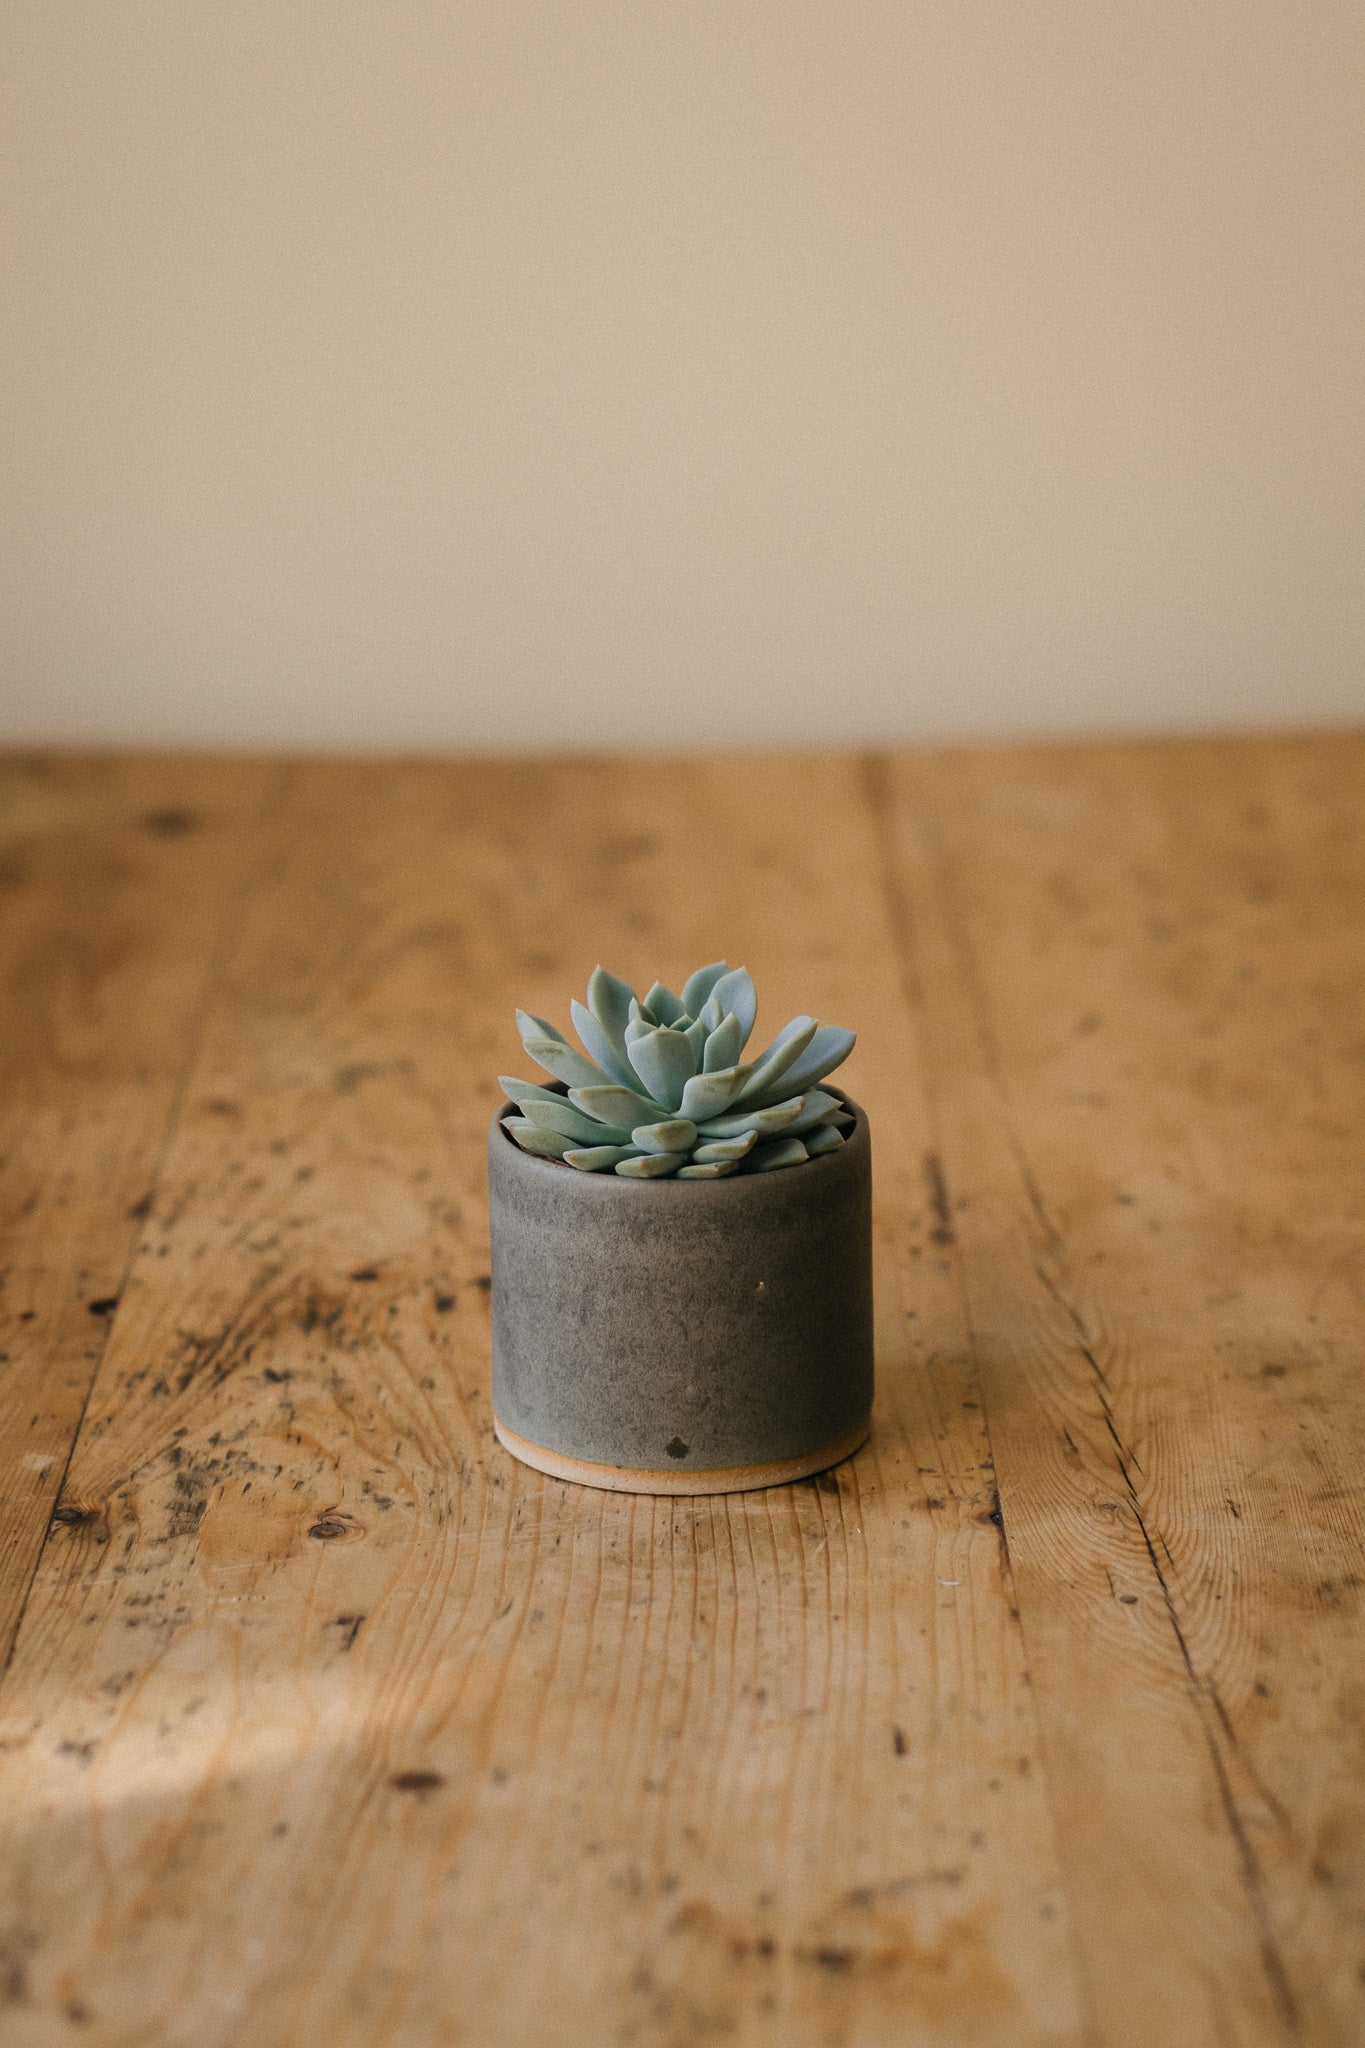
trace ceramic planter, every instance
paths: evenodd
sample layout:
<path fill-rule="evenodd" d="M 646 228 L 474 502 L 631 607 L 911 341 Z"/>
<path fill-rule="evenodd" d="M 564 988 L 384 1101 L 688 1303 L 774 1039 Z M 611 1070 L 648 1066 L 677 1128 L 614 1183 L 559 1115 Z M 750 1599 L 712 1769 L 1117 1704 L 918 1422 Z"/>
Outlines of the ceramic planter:
<path fill-rule="evenodd" d="M 782 1170 L 687 1182 L 584 1173 L 522 1151 L 501 1127 L 505 1103 L 489 1131 L 494 1407 L 497 1437 L 516 1457 L 552 1476 L 617 1490 L 662 1494 L 720 1493 L 783 1483 L 824 1469 L 854 1452 L 868 1435 L 873 1388 L 870 1137 L 866 1116 L 849 1100 L 856 1122 L 843 1145 L 824 1156 Z"/>

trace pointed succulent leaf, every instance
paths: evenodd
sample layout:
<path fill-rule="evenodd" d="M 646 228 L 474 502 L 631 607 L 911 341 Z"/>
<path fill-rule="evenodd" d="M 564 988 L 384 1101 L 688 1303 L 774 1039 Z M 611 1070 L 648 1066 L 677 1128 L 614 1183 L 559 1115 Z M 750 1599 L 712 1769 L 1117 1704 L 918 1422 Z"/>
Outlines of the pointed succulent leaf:
<path fill-rule="evenodd" d="M 757 998 L 753 980 L 745 968 L 739 968 L 726 973 L 716 983 L 711 993 L 723 1013 L 733 1013 L 738 1019 L 742 1033 L 741 1046 L 746 1043 L 753 1027 L 757 1011 Z"/>
<path fill-rule="evenodd" d="M 530 1013 L 519 1010 L 515 1013 L 517 1028 L 524 1044 L 529 1038 L 546 1039 L 561 1045 L 568 1046 L 568 1042 L 562 1033 L 551 1023 Z"/>
<path fill-rule="evenodd" d="M 766 1106 L 769 1101 L 807 1090 L 837 1067 L 848 1055 L 856 1041 L 856 1033 L 841 1027 L 824 1026 L 819 1028 L 802 1054 L 771 1087 L 764 1090 L 753 1098 L 757 1105 Z"/>
<path fill-rule="evenodd" d="M 675 1110 L 680 1106 L 685 1088 L 695 1071 L 695 1050 L 684 1033 L 665 1027 L 661 1027 L 636 1040 L 628 1048 L 629 1059 L 636 1074 L 654 1099 Z"/>
<path fill-rule="evenodd" d="M 818 1029 L 816 1019 L 806 1016 L 801 1016 L 792 1020 L 755 1062 L 752 1076 L 744 1091 L 744 1100 L 757 1101 L 775 1089 L 775 1085 L 812 1042 Z M 799 1087 L 783 1093 L 800 1093 Z"/>
<path fill-rule="evenodd" d="M 729 1108 L 752 1070 L 746 1063 L 695 1076 L 686 1083 L 679 1106 L 681 1114 L 698 1123 L 720 1116 Z"/>
<path fill-rule="evenodd" d="M 677 995 L 657 981 L 651 988 L 643 1000 L 642 1009 L 659 1024 L 672 1025 L 687 1014 L 686 1007 Z"/>
<path fill-rule="evenodd" d="M 759 1057 L 743 1058 L 758 1006 L 748 971 L 718 960 L 690 975 L 680 996 L 657 981 L 643 999 L 599 965 L 588 983 L 586 1003 L 571 1006 L 583 1053 L 546 1020 L 518 1010 L 517 1023 L 526 1051 L 558 1086 L 503 1076 L 500 1083 L 521 1114 L 504 1118 L 509 1137 L 535 1156 L 563 1160 L 581 1172 L 615 1172 L 632 1178 L 718 1178 L 737 1172 L 770 1171 L 833 1153 L 856 1124 L 839 1093 L 815 1085 L 847 1057 L 856 1034 L 803 1016 L 792 1020 Z"/>
<path fill-rule="evenodd" d="M 765 1137 L 784 1131 L 800 1114 L 804 1104 L 804 1097 L 799 1097 L 764 1109 L 736 1107 L 732 1114 L 719 1115 L 700 1124 L 700 1134 L 709 1140 L 737 1137 L 749 1132 Z"/>
<path fill-rule="evenodd" d="M 839 1098 L 827 1092 L 812 1088 L 806 1095 L 803 1107 L 799 1115 L 786 1128 L 789 1135 L 801 1135 L 827 1122 L 840 1108 Z"/>
<path fill-rule="evenodd" d="M 613 1052 L 610 1061 L 605 1063 L 596 1046 L 584 1035 L 575 1012 L 575 1023 L 588 1050 L 617 1079 L 631 1086 L 632 1080 L 625 1054 L 625 1032 L 633 1017 L 639 1014 L 634 992 L 628 985 L 598 965 L 589 981 L 587 991 L 587 1008 Z"/>
<path fill-rule="evenodd" d="M 682 1004 L 691 1017 L 700 1018 L 703 1006 L 720 978 L 730 971 L 727 962 L 719 961 L 697 970 L 685 982 L 681 995 Z"/>
<path fill-rule="evenodd" d="M 675 1174 L 683 1163 L 684 1155 L 680 1153 L 655 1153 L 651 1154 L 637 1154 L 618 1163 L 614 1172 L 625 1177 L 654 1178 Z"/>
<path fill-rule="evenodd" d="M 737 1163 L 751 1151 L 757 1142 L 757 1133 L 751 1130 L 734 1137 L 705 1141 L 695 1146 L 691 1156 L 696 1163 L 707 1163 L 729 1160 Z"/>
<path fill-rule="evenodd" d="M 633 989 L 598 965 L 590 978 L 587 988 L 587 1005 L 614 1043 L 622 1044 L 625 1027 L 635 1013 L 636 1001 Z"/>
<path fill-rule="evenodd" d="M 561 1101 L 566 1099 L 562 1091 L 545 1087 L 541 1084 L 526 1082 L 512 1076 L 498 1076 L 499 1084 L 507 1098 L 519 1105 L 532 1100 Z"/>
<path fill-rule="evenodd" d="M 504 1127 L 522 1149 L 533 1155 L 548 1158 L 562 1158 L 571 1141 L 560 1134 L 542 1129 L 528 1119 L 509 1118 L 504 1121 Z"/>
<path fill-rule="evenodd" d="M 782 1137 L 757 1146 L 747 1165 L 748 1169 L 757 1172 L 769 1171 L 799 1163 L 808 1157 L 805 1141 L 796 1137 Z"/>
<path fill-rule="evenodd" d="M 667 1113 L 666 1106 L 660 1105 L 645 1096 L 642 1090 L 634 1091 L 611 1084 L 569 1090 L 569 1101 L 598 1127 L 608 1126 L 629 1131 L 639 1123 L 653 1120 Z"/>
<path fill-rule="evenodd" d="M 581 1171 L 598 1172 L 613 1168 L 624 1160 L 637 1156 L 633 1147 L 604 1144 L 585 1148 L 569 1149 L 564 1155 L 566 1162 Z"/>
<path fill-rule="evenodd" d="M 601 1082 L 604 1077 L 594 1063 L 570 1047 L 559 1037 L 541 1037 L 529 1035 L 523 1039 L 523 1048 L 530 1058 L 556 1078 L 571 1086 L 590 1086 Z"/>
<path fill-rule="evenodd" d="M 540 1128 L 562 1134 L 572 1143 L 580 1145 L 605 1143 L 621 1145 L 630 1142 L 630 1127 L 608 1124 L 594 1119 L 574 1106 L 563 1095 L 547 1100 L 529 1099 L 523 1106 L 526 1117 Z"/>
<path fill-rule="evenodd" d="M 720 1071 L 733 1066 L 738 1062 L 742 1048 L 742 1030 L 738 1019 L 730 1012 L 722 1022 L 706 1039 L 702 1070 L 708 1073 Z"/>
<path fill-rule="evenodd" d="M 629 1135 L 630 1143 L 641 1151 L 648 1153 L 690 1153 L 698 1136 L 696 1125 L 687 1119 L 672 1119 L 636 1127 Z"/>
<path fill-rule="evenodd" d="M 524 1040 L 529 1036 L 550 1038 L 563 1043 L 562 1035 L 549 1022 L 521 1009 L 517 1009 L 515 1013 L 516 1028 L 520 1037 Z"/>
<path fill-rule="evenodd" d="M 593 1013 L 575 1000 L 571 1004 L 571 1015 L 580 1039 L 589 1054 L 605 1076 L 627 1086 L 634 1080 L 625 1051 L 623 1039 L 619 1047 Z"/>

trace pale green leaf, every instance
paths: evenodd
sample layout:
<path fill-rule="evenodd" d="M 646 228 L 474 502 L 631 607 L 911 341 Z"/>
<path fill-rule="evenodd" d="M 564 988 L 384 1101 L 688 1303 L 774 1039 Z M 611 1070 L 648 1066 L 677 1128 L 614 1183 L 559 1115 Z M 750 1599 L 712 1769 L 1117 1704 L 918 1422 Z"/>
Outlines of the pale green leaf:
<path fill-rule="evenodd" d="M 523 1041 L 523 1048 L 532 1059 L 555 1077 L 570 1086 L 590 1086 L 599 1084 L 605 1077 L 593 1062 L 558 1038 L 528 1036 Z"/>
<path fill-rule="evenodd" d="M 805 1051 L 775 1084 L 754 1098 L 758 1106 L 766 1106 L 766 1101 L 810 1088 L 840 1064 L 848 1055 L 856 1041 L 856 1033 L 845 1028 L 824 1026 L 817 1030 Z"/>
<path fill-rule="evenodd" d="M 591 1147 L 571 1149 L 564 1154 L 566 1162 L 581 1171 L 598 1172 L 613 1168 L 622 1161 L 635 1156 L 634 1148 L 610 1145 L 599 1145 Z"/>
<path fill-rule="evenodd" d="M 657 981 L 642 1001 L 642 1010 L 659 1025 L 673 1025 L 688 1014 L 684 1005 L 677 995 Z"/>
<path fill-rule="evenodd" d="M 757 1146 L 747 1165 L 747 1169 L 757 1172 L 765 1172 L 803 1162 L 808 1156 L 806 1146 L 800 1137 L 783 1137 Z"/>
<path fill-rule="evenodd" d="M 576 1030 L 585 1048 L 605 1076 L 627 1086 L 631 1085 L 632 1076 L 624 1048 L 624 1039 L 619 1047 L 591 1011 L 575 1000 L 571 1004 L 571 1013 Z"/>
<path fill-rule="evenodd" d="M 702 1123 L 724 1113 L 733 1102 L 751 1071 L 749 1065 L 741 1064 L 715 1072 L 696 1075 L 686 1083 L 679 1106 L 681 1113 L 697 1123 Z"/>
<path fill-rule="evenodd" d="M 816 1019 L 806 1016 L 800 1016 L 788 1023 L 754 1065 L 752 1075 L 744 1090 L 742 1099 L 756 1102 L 773 1091 L 778 1080 L 784 1076 L 815 1038 L 818 1028 Z M 783 1095 L 801 1093 L 799 1088 L 783 1089 Z"/>
<path fill-rule="evenodd" d="M 737 1064 L 742 1050 L 742 1031 L 739 1019 L 730 1012 L 706 1039 L 703 1062 L 703 1072 L 710 1073 L 725 1070 Z"/>
<path fill-rule="evenodd" d="M 695 1019 L 700 1019 L 703 1007 L 719 979 L 730 971 L 727 962 L 719 961 L 697 970 L 690 976 L 684 985 L 681 996 L 683 1006 L 689 1015 Z"/>
<path fill-rule="evenodd" d="M 673 1110 L 680 1108 L 685 1088 L 695 1071 L 696 1054 L 685 1033 L 668 1028 L 660 1028 L 632 1042 L 628 1049 L 630 1064 L 653 1098 Z"/>
<path fill-rule="evenodd" d="M 684 1119 L 674 1119 L 636 1127 L 629 1135 L 630 1143 L 645 1153 L 689 1153 L 698 1136 L 696 1124 Z"/>
<path fill-rule="evenodd" d="M 693 1148 L 692 1159 L 699 1163 L 708 1163 L 727 1160 L 738 1162 L 750 1152 L 757 1142 L 757 1132 L 750 1130 L 738 1136 L 704 1142 Z"/>
<path fill-rule="evenodd" d="M 551 1089 L 540 1084 L 525 1082 L 515 1077 L 499 1076 L 499 1084 L 508 1098 L 519 1104 L 532 1100 L 561 1101 L 566 1099 L 562 1090 Z"/>
<path fill-rule="evenodd" d="M 558 1159 L 563 1157 L 570 1141 L 560 1134 L 543 1129 L 528 1119 L 509 1118 L 504 1121 L 504 1127 L 522 1149 L 535 1156 Z"/>
<path fill-rule="evenodd" d="M 627 1144 L 630 1139 L 630 1127 L 608 1124 L 590 1117 L 561 1095 L 550 1100 L 529 1099 L 523 1106 L 527 1118 L 541 1128 L 559 1133 L 579 1144 Z"/>
<path fill-rule="evenodd" d="M 800 1135 L 825 1123 L 839 1111 L 840 1105 L 838 1098 L 824 1091 L 813 1089 L 806 1094 L 803 1107 L 798 1117 L 786 1127 L 790 1135 Z"/>
<path fill-rule="evenodd" d="M 590 978 L 586 993 L 588 1007 L 614 1043 L 623 1044 L 625 1027 L 630 1020 L 636 1000 L 633 989 L 598 965 Z"/>
<path fill-rule="evenodd" d="M 746 1044 L 754 1024 L 757 1011 L 757 997 L 753 981 L 747 970 L 740 968 L 728 972 L 717 981 L 711 993 L 711 998 L 717 1002 L 723 1015 L 732 1012 L 738 1019 L 742 1033 L 741 1048 Z"/>
<path fill-rule="evenodd" d="M 805 1097 L 799 1097 L 764 1109 L 737 1109 L 731 1114 L 718 1116 L 700 1123 L 701 1135 L 707 1138 L 732 1138 L 751 1132 L 766 1137 L 782 1131 L 800 1115 Z"/>
<path fill-rule="evenodd" d="M 631 1130 L 638 1123 L 657 1120 L 667 1114 L 667 1106 L 658 1104 L 640 1092 L 610 1085 L 598 1085 L 569 1091 L 569 1101 L 596 1124 Z"/>

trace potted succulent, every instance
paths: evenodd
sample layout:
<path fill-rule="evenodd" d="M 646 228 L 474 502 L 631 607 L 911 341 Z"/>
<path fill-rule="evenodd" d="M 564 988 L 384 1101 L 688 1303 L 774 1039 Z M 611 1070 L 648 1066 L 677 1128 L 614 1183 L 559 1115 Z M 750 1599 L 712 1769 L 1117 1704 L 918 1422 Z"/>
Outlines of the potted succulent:
<path fill-rule="evenodd" d="M 824 1469 L 855 1451 L 868 1435 L 873 1386 L 870 1138 L 865 1114 L 826 1079 L 852 1049 L 855 1033 L 796 1017 L 758 1057 L 744 1057 L 758 1003 L 750 974 L 720 961 L 694 972 L 678 995 L 657 983 L 644 998 L 599 966 L 572 1012 L 582 1052 L 542 1019 L 517 1012 L 523 1048 L 551 1082 L 500 1079 L 506 1096 L 489 1129 L 494 1411 L 498 1439 L 519 1459 L 553 1476 L 620 1490 L 667 1494 L 723 1492 L 781 1483 Z"/>

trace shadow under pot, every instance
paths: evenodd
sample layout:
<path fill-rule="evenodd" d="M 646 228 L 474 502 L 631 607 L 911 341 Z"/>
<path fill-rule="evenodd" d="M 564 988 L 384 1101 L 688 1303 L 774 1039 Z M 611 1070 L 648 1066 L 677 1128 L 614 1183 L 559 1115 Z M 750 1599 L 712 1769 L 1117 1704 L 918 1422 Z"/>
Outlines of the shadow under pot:
<path fill-rule="evenodd" d="M 502 1106 L 489 1132 L 494 1418 L 498 1439 L 518 1459 L 553 1477 L 615 1490 L 672 1495 L 732 1492 L 789 1482 L 832 1466 L 858 1449 L 869 1433 L 873 1383 L 870 1133 L 866 1115 L 845 1096 L 856 1123 L 836 1151 L 778 1171 L 702 1180 L 638 1179 L 582 1171 L 522 1151 L 501 1125 L 514 1106 Z"/>

